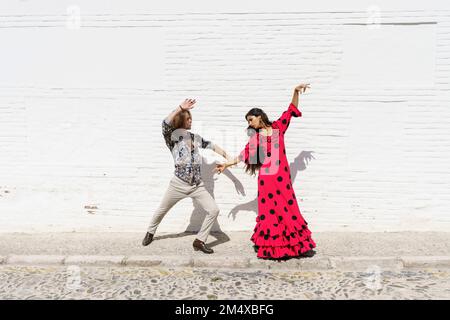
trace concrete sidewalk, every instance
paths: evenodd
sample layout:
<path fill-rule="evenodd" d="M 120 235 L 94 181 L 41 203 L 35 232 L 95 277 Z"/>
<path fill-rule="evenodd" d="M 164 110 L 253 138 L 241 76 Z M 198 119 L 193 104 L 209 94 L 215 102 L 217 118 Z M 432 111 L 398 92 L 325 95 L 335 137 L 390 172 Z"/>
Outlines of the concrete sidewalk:
<path fill-rule="evenodd" d="M 206 242 L 215 250 L 215 254 L 207 255 L 201 252 L 193 252 L 192 243 L 195 238 L 195 233 L 157 233 L 152 243 L 146 247 L 140 245 L 145 233 L 74 233 L 0 233 L 0 264 L 17 265 L 35 265 L 132 266 L 196 267 L 207 268 L 236 268 L 318 270 L 367 270 L 367 268 L 379 267 L 383 270 L 395 270 L 421 268 L 450 268 L 450 232 L 386 232 L 382 233 L 334 232 L 317 232 L 312 235 L 317 245 L 315 255 L 310 258 L 293 259 L 281 262 L 258 259 L 252 247 L 251 232 L 238 232 L 212 233 Z"/>

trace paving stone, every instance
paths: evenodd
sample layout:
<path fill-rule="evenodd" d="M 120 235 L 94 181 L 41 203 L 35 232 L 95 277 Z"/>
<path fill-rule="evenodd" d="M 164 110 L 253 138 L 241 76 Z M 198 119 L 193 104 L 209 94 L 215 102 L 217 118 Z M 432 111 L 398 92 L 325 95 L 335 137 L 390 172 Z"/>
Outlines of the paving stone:
<path fill-rule="evenodd" d="M 382 271 L 378 273 L 334 270 L 322 271 L 290 270 L 265 270 L 230 268 L 198 268 L 186 267 L 168 268 L 161 266 L 153 268 L 134 266 L 109 266 L 101 267 L 82 265 L 73 271 L 66 266 L 42 266 L 0 265 L 0 299 L 155 299 L 160 300 L 173 299 L 212 300 L 219 299 L 248 300 L 263 299 L 274 300 L 297 299 L 329 299 L 334 300 L 357 299 L 385 299 L 389 300 L 406 299 L 450 299 L 450 270 L 422 270 Z"/>

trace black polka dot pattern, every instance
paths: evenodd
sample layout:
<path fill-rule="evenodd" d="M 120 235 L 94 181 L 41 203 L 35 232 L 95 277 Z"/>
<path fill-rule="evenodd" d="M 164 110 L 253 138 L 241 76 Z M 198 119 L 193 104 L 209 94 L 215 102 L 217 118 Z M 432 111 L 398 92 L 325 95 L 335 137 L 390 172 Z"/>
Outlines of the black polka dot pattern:
<path fill-rule="evenodd" d="M 262 139 L 259 135 L 262 153 L 257 154 L 263 159 L 257 159 L 259 163 L 264 163 L 264 167 L 259 167 L 258 186 L 258 213 L 252 239 L 255 243 L 255 249 L 259 258 L 276 259 L 282 259 L 283 257 L 296 256 L 308 249 L 314 247 L 310 238 L 310 233 L 306 226 L 307 222 L 303 220 L 296 201 L 296 197 L 292 183 L 293 183 L 288 161 L 286 157 L 286 150 L 284 142 L 284 134 L 289 126 L 291 118 L 299 115 L 296 106 L 290 105 L 288 110 L 284 112 L 279 120 L 273 122 L 273 126 L 281 134 Z"/>

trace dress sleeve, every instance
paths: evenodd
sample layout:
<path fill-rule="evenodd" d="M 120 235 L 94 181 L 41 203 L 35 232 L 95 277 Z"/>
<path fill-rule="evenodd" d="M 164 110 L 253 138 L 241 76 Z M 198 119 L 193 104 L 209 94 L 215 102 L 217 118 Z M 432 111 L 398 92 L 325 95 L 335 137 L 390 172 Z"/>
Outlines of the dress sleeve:
<path fill-rule="evenodd" d="M 239 155 L 239 159 L 247 164 L 250 162 L 251 163 L 256 163 L 256 161 L 254 160 L 249 161 L 249 159 L 255 159 L 255 158 L 257 154 L 257 138 L 255 133 L 249 140 L 249 141 Z"/>
<path fill-rule="evenodd" d="M 280 129 L 283 133 L 283 135 L 289 126 L 292 117 L 301 117 L 302 115 L 301 111 L 293 104 L 291 103 L 286 111 L 284 111 L 278 120 L 276 120 L 277 123 Z"/>
<path fill-rule="evenodd" d="M 244 163 L 248 164 L 249 152 L 249 143 L 247 143 L 243 150 L 240 152 L 239 156 L 239 160 L 244 162 Z"/>

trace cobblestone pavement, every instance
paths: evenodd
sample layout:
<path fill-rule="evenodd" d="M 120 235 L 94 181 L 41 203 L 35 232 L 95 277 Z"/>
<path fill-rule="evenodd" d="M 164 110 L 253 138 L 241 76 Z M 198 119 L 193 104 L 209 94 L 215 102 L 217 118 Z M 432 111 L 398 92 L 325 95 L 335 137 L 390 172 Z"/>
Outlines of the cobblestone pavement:
<path fill-rule="evenodd" d="M 155 268 L 132 267 L 25 266 L 0 266 L 0 299 L 181 299 L 199 300 L 216 299 L 296 299 L 300 300 L 313 299 L 450 299 L 450 270 L 440 270 L 434 269 L 411 271 L 383 271 L 375 267 L 362 272 L 326 271 L 284 271 L 229 269 Z"/>

